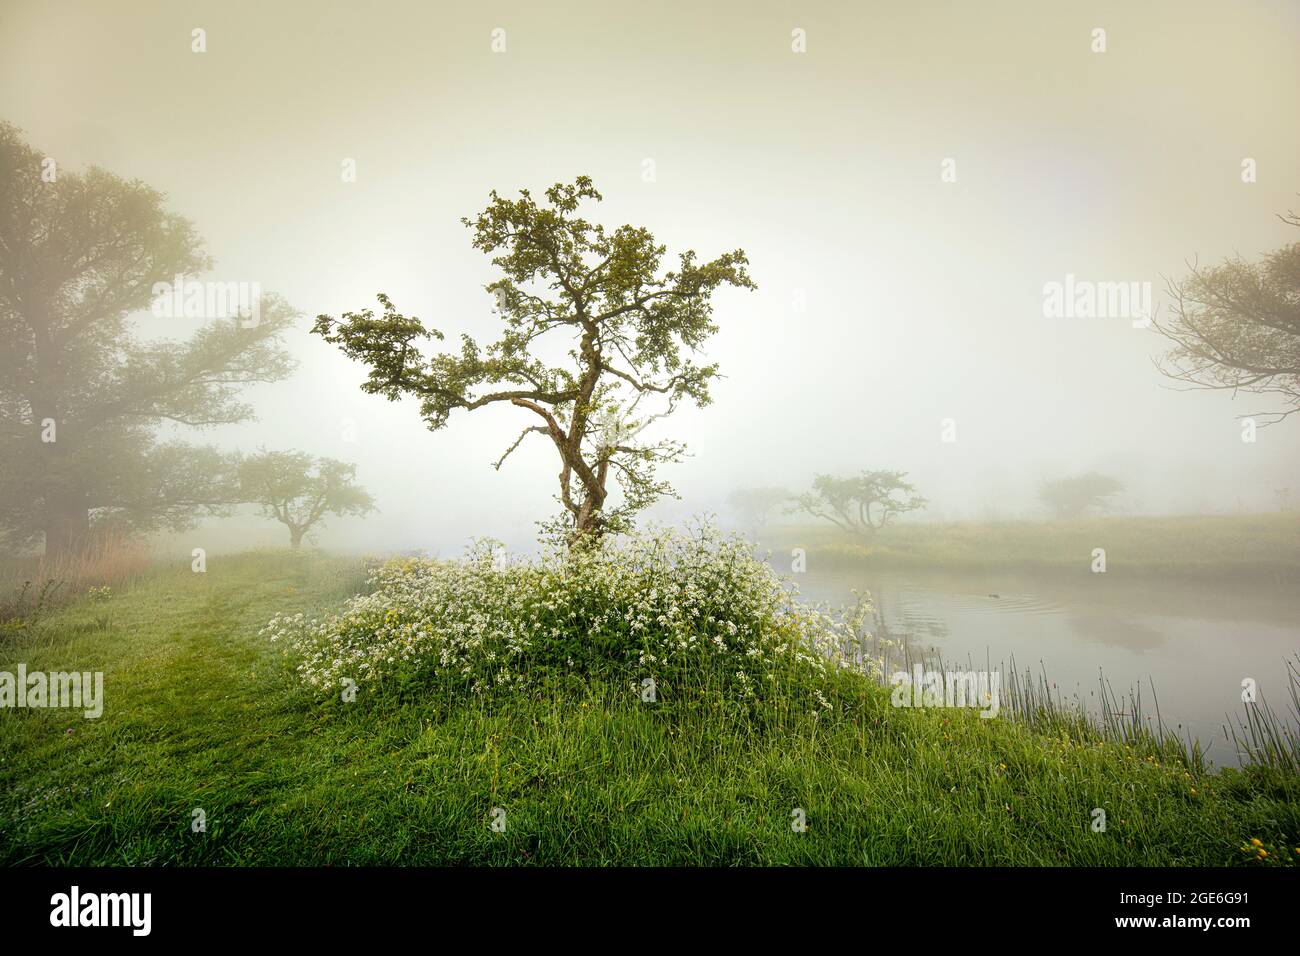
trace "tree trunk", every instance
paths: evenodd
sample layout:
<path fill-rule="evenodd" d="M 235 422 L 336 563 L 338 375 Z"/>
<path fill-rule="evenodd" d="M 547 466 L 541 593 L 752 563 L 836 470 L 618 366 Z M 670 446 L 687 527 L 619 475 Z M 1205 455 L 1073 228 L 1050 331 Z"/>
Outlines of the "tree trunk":
<path fill-rule="evenodd" d="M 603 533 L 603 527 L 597 512 L 590 514 L 581 514 L 576 516 L 574 529 L 569 539 L 569 547 L 573 547 L 598 543 Z"/>
<path fill-rule="evenodd" d="M 90 530 L 89 510 L 73 496 L 52 496 L 47 498 L 44 524 L 46 560 L 64 558 L 75 553 L 85 545 Z"/>
<path fill-rule="evenodd" d="M 32 416 L 32 452 L 40 463 L 43 489 L 45 552 L 46 560 L 65 558 L 83 548 L 89 535 L 89 510 L 86 504 L 86 497 L 75 476 L 75 466 L 71 461 L 71 449 L 76 447 L 76 430 L 68 420 L 58 396 L 65 394 L 68 377 L 60 361 L 62 344 L 52 339 L 44 303 L 32 302 L 30 308 L 32 328 L 36 331 L 34 363 L 35 374 L 28 399 Z M 44 432 L 46 421 L 53 423 L 54 431 L 47 442 Z"/>
<path fill-rule="evenodd" d="M 304 530 L 299 528 L 290 528 L 291 534 L 291 548 L 296 549 L 294 550 L 300 549 L 304 534 Z"/>

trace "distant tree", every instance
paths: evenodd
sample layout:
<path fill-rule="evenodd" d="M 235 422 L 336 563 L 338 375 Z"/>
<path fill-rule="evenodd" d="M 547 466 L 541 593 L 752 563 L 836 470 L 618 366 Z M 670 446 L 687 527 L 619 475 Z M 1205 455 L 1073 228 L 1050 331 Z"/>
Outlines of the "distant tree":
<path fill-rule="evenodd" d="M 729 505 L 748 528 L 761 528 L 765 526 L 772 512 L 796 497 L 785 488 L 770 487 L 739 488 L 730 493 L 727 500 Z"/>
<path fill-rule="evenodd" d="M 185 527 L 199 514 L 219 511 L 232 503 L 227 460 L 217 452 L 157 441 L 154 428 L 164 420 L 198 427 L 247 420 L 253 410 L 236 399 L 241 386 L 285 377 L 293 365 L 278 347 L 277 337 L 293 319 L 292 310 L 273 297 L 264 297 L 256 326 L 233 318 L 206 323 L 187 341 L 137 341 L 128 316 L 151 305 L 156 284 L 205 271 L 210 265 L 190 222 L 165 210 L 164 195 L 137 181 L 126 181 L 94 166 L 83 173 L 59 169 L 51 182 L 42 177 L 44 154 L 27 145 L 14 126 L 0 122 L 0 399 L 0 535 L 11 548 L 43 542 L 48 555 L 79 546 L 97 521 L 124 522 L 139 530 Z"/>
<path fill-rule="evenodd" d="M 1164 374 L 1192 387 L 1277 395 L 1283 400 L 1280 410 L 1249 413 L 1262 417 L 1261 425 L 1279 421 L 1300 410 L 1300 243 L 1294 243 L 1265 256 L 1258 264 L 1233 258 L 1216 267 L 1194 268 L 1186 279 L 1168 284 L 1168 293 L 1173 301 L 1172 319 L 1153 322 L 1155 328 L 1175 345 L 1157 365 Z M 1300 226 L 1300 216 L 1293 214 L 1281 218 L 1290 224 Z"/>
<path fill-rule="evenodd" d="M 155 443 L 149 435 L 143 448 L 127 444 L 107 447 L 103 458 L 94 463 L 105 471 L 98 482 L 104 505 L 95 509 L 95 523 L 113 526 L 136 532 L 146 532 L 162 528 L 185 529 L 199 516 L 227 516 L 241 500 L 237 479 L 238 456 L 207 446 L 194 446 L 178 441 Z"/>
<path fill-rule="evenodd" d="M 928 503 L 905 478 L 906 472 L 886 470 L 862 471 L 858 476 L 839 478 L 824 473 L 815 477 L 811 492 L 802 495 L 788 508 L 791 512 L 800 511 L 831 522 L 846 531 L 858 535 L 869 535 L 886 526 L 902 514 L 922 508 Z"/>
<path fill-rule="evenodd" d="M 1053 511 L 1058 519 L 1068 519 L 1080 517 L 1090 509 L 1103 506 L 1106 499 L 1123 490 L 1123 485 L 1115 478 L 1094 472 L 1081 475 L 1042 482 L 1037 497 Z"/>
<path fill-rule="evenodd" d="M 284 524 L 289 530 L 291 548 L 299 548 L 305 535 L 328 515 L 365 515 L 375 510 L 371 496 L 355 482 L 356 466 L 329 458 L 316 459 L 303 452 L 263 452 L 243 460 L 239 469 L 241 497 L 262 507 L 265 514 Z"/>
<path fill-rule="evenodd" d="M 507 403 L 526 411 L 532 420 L 496 463 L 497 468 L 533 432 L 549 438 L 560 458 L 559 489 L 563 528 L 571 544 L 625 526 L 632 515 L 673 489 L 655 477 L 656 465 L 680 460 L 685 447 L 675 440 L 643 441 L 638 436 L 684 401 L 706 406 L 717 365 L 696 365 L 688 356 L 717 330 L 711 319 L 713 293 L 723 284 L 753 289 L 742 249 L 700 265 L 693 250 L 679 254 L 677 268 L 659 272 L 665 250 L 646 229 L 624 225 L 610 232 L 575 215 L 582 200 L 601 200 L 589 177 L 580 177 L 571 185 L 557 184 L 546 190 L 547 205 L 539 205 L 525 189 L 515 201 L 492 192 L 490 205 L 473 220 L 461 220 L 473 233 L 473 246 L 488 254 L 505 275 L 485 288 L 494 295 L 505 327 L 500 339 L 484 348 L 463 335 L 460 351 L 423 357 L 418 341 L 444 335 L 399 312 L 381 293 L 382 318 L 369 311 L 343 314 L 342 322 L 321 314 L 313 331 L 371 369 L 363 390 L 395 400 L 406 394 L 420 399 L 422 414 L 431 431 L 444 428 L 452 411 Z M 569 365 L 551 367 L 541 357 L 544 336 L 554 332 L 567 339 Z M 607 505 L 611 471 L 623 489 L 624 501 L 618 509 Z M 659 402 L 657 412 L 641 408 L 646 399 Z"/>

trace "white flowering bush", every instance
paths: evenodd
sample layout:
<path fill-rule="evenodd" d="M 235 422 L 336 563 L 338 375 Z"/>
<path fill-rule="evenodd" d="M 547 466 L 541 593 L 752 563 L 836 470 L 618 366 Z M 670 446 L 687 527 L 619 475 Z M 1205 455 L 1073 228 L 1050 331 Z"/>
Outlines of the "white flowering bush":
<path fill-rule="evenodd" d="M 829 706 L 825 692 L 829 675 L 837 668 L 861 668 L 860 639 L 865 604 L 848 614 L 833 615 L 800 604 L 742 538 L 722 535 L 706 525 L 689 533 L 660 530 L 573 552 L 555 550 L 536 560 L 509 559 L 495 544 L 479 544 L 461 561 L 395 560 L 372 572 L 371 592 L 351 599 L 338 614 L 322 619 L 276 616 L 262 632 L 274 640 L 287 642 L 299 657 L 298 671 L 310 686 L 334 690 L 349 681 L 391 688 L 453 688 L 482 695 L 496 688 L 521 687 L 545 673 L 563 672 L 627 683 L 638 688 L 653 679 L 657 695 L 671 698 L 707 687 L 736 698 L 760 701 L 793 694 L 816 706 Z"/>

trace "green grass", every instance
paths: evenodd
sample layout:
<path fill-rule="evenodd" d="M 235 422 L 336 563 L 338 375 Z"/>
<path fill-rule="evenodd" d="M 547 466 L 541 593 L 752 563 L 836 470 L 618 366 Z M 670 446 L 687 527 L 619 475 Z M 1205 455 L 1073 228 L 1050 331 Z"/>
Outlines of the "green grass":
<path fill-rule="evenodd" d="M 966 712 L 893 709 L 886 691 L 855 678 L 843 697 L 851 703 L 833 715 L 759 720 L 717 698 L 646 705 L 628 690 L 574 684 L 489 700 L 324 701 L 304 691 L 279 648 L 256 635 L 274 612 L 333 608 L 363 585 L 357 562 L 268 552 L 212 559 L 203 575 L 178 562 L 102 599 L 88 598 L 53 613 L 33 629 L 9 632 L 0 646 L 0 670 L 25 660 L 29 670 L 105 670 L 105 714 L 95 721 L 67 711 L 0 711 L 0 863 L 89 865 L 558 864 L 1267 865 L 1300 861 L 1300 785 L 1294 776 L 1263 768 L 1202 775 L 1169 757 L 1102 740 L 1068 719 L 1042 730 Z M 1107 811 L 1106 833 L 1090 832 L 1094 807 Z M 1254 837 L 1271 849 L 1264 860 L 1241 849 Z M 504 834 L 489 827 L 493 807 L 507 811 Z M 206 812 L 207 832 L 190 831 L 195 807 Z M 792 832 L 792 811 L 806 811 L 807 832 Z"/>
<path fill-rule="evenodd" d="M 1249 580 L 1268 585 L 1291 584 L 1300 579 L 1300 512 L 1229 516 L 1105 517 L 1068 521 L 1022 521 L 927 523 L 907 522 L 887 527 L 869 538 L 856 539 L 828 524 L 773 527 L 760 537 L 770 546 L 803 547 L 823 562 L 910 570 L 926 568 L 979 571 L 1007 570 L 1073 574 L 1090 570 L 1093 548 L 1105 548 L 1108 572 L 1175 577 Z"/>

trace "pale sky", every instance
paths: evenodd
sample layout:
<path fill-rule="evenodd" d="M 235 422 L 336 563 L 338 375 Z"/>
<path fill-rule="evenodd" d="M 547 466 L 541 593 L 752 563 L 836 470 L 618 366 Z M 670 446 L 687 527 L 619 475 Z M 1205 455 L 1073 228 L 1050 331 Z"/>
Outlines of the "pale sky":
<path fill-rule="evenodd" d="M 339 521 L 320 536 L 324 545 L 454 552 L 474 533 L 527 544 L 535 521 L 554 513 L 556 455 L 543 441 L 518 451 L 499 473 L 490 467 L 526 423 L 516 408 L 456 415 L 445 432 L 426 432 L 414 401 L 392 404 L 359 392 L 365 371 L 307 332 L 312 315 L 371 307 L 378 291 L 447 334 L 494 338 L 490 266 L 458 221 L 483 207 L 488 196 L 591 175 L 606 201 L 585 214 L 604 223 L 647 225 L 672 253 L 690 247 L 706 258 L 743 246 L 759 291 L 720 293 L 707 357 L 723 367 L 712 407 L 678 415 L 660 433 L 687 439 L 695 457 L 665 470 L 685 499 L 659 511 L 666 518 L 724 509 L 727 492 L 744 485 L 806 486 L 816 472 L 905 469 L 933 503 L 925 518 L 1039 515 L 1032 493 L 1041 478 L 1097 468 L 1127 483 L 1121 506 L 1139 512 L 1275 509 L 1274 489 L 1289 483 L 1300 497 L 1300 419 L 1261 430 L 1255 444 L 1242 443 L 1237 415 L 1269 409 L 1271 399 L 1172 390 L 1150 363 L 1165 341 L 1123 318 L 1045 319 L 1041 302 L 1046 281 L 1151 281 L 1238 253 L 1250 260 L 1300 238 L 1275 216 L 1300 207 L 1300 3 L 967 3 L 542 3 L 31 2 L 0 1 L 0 113 L 64 168 L 96 164 L 166 191 L 173 210 L 193 219 L 218 267 L 209 278 L 257 282 L 304 312 L 298 333 L 285 342 L 302 364 L 292 380 L 254 390 L 258 422 L 186 436 L 232 448 L 296 448 L 353 461 L 383 510 L 366 521 Z M 192 335 L 184 320 L 167 320 L 164 335 Z M 191 52 L 192 29 L 206 30 L 206 53 Z M 956 421 L 957 442 L 940 442 L 943 419 Z M 357 182 L 342 182 L 343 160 L 356 160 Z M 1092 52 L 1094 28 L 1106 30 L 1106 52 Z M 806 53 L 792 51 L 793 30 L 806 31 Z M 1256 182 L 1241 182 L 1245 158 L 1255 160 Z M 505 30 L 505 52 L 491 51 L 493 29 Z M 278 542 L 282 528 L 250 524 Z"/>

